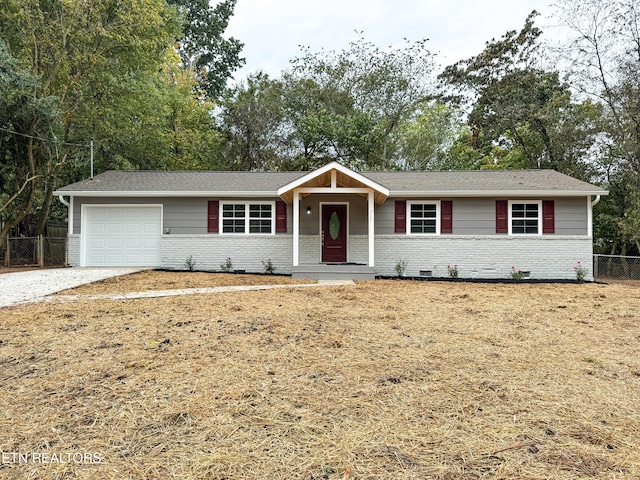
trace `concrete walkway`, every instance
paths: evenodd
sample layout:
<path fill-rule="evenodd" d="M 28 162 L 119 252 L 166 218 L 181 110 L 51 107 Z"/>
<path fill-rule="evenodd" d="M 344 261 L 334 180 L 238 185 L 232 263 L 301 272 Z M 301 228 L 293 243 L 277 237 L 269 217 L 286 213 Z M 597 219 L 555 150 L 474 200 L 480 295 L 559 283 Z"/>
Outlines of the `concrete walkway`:
<path fill-rule="evenodd" d="M 0 274 L 0 308 L 26 302 L 36 301 L 54 293 L 67 289 L 117 276 L 133 273 L 144 270 L 144 268 L 61 268 L 59 269 L 51 269 L 33 270 Z"/>
<path fill-rule="evenodd" d="M 40 299 L 40 301 L 66 302 L 70 302 L 78 300 L 120 300 L 146 298 L 155 298 L 199 294 L 209 294 L 235 292 L 303 288 L 313 288 L 331 286 L 344 286 L 355 285 L 354 280 L 318 280 L 318 283 L 308 284 L 289 284 L 267 285 L 239 286 L 210 287 L 166 290 L 155 290 L 117 294 L 92 294 L 60 296 L 53 296 Z"/>
<path fill-rule="evenodd" d="M 0 275 L 0 308 L 24 303 L 44 301 L 55 302 L 70 302 L 82 299 L 101 300 L 99 299 L 120 300 L 142 298 L 152 298 L 196 294 L 216 293 L 295 288 L 305 288 L 344 285 L 356 285 L 350 280 L 326 280 L 311 284 L 260 285 L 252 286 L 237 286 L 181 289 L 171 290 L 155 290 L 117 294 L 48 296 L 61 291 L 67 289 L 117 276 L 133 273 L 144 270 L 144 268 L 79 268 L 75 268 L 35 270 L 9 273 Z"/>

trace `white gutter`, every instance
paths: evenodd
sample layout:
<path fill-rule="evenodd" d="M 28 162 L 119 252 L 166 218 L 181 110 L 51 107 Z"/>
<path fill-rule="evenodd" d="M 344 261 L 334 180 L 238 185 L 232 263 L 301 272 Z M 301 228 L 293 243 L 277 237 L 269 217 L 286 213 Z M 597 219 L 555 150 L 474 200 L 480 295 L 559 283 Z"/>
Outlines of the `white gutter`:
<path fill-rule="evenodd" d="M 266 191 L 244 192 L 240 191 L 220 192 L 196 191 L 57 191 L 53 194 L 61 195 L 83 197 L 189 197 L 238 198 L 249 197 L 254 198 L 265 197 L 270 198 L 278 196 L 276 191 Z"/>
<path fill-rule="evenodd" d="M 591 203 L 591 206 L 592 208 L 599 203 L 601 199 L 601 195 L 599 194 L 597 194 L 595 200 L 594 199 Z"/>
<path fill-rule="evenodd" d="M 72 207 L 70 202 L 68 202 L 64 199 L 63 195 L 58 195 L 58 197 L 61 203 L 67 207 L 68 211 L 67 219 L 68 227 L 68 233 L 70 236 L 73 232 L 73 207 Z M 71 202 L 73 201 L 73 197 L 71 195 L 70 198 Z"/>
<path fill-rule="evenodd" d="M 560 190 L 453 190 L 449 191 L 445 190 L 437 191 L 391 191 L 389 197 L 404 197 L 408 198 L 413 197 L 423 198 L 436 197 L 442 198 L 465 197 L 483 197 L 506 198 L 525 198 L 529 197 L 533 198 L 546 197 L 576 197 L 596 195 L 597 196 L 609 194 L 608 192 L 598 191 L 582 191 Z"/>
<path fill-rule="evenodd" d="M 518 191 L 514 190 L 475 190 L 449 190 L 440 190 L 438 191 L 389 191 L 389 197 L 416 197 L 420 198 L 441 197 L 516 197 L 520 198 L 527 197 L 574 197 L 592 195 L 599 197 L 609 192 L 597 191 L 537 190 Z M 87 197 L 208 197 L 231 198 L 247 197 L 252 198 L 266 197 L 270 198 L 279 196 L 277 191 L 226 191 L 222 192 L 208 191 L 57 191 L 53 194 L 60 195 Z"/>

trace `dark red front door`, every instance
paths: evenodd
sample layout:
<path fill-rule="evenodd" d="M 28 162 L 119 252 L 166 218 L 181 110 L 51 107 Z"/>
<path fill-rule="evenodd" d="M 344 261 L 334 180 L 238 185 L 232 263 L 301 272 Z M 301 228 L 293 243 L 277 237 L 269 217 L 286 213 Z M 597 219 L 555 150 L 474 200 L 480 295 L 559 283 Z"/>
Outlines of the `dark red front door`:
<path fill-rule="evenodd" d="M 322 262 L 330 262 L 343 263 L 347 261 L 347 205 L 322 205 Z"/>

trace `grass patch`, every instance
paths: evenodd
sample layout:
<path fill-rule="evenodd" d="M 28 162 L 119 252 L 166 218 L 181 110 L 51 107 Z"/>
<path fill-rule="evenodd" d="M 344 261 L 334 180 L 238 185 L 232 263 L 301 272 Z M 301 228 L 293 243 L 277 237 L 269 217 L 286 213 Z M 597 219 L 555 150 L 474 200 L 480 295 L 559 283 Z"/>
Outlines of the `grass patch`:
<path fill-rule="evenodd" d="M 347 286 L 117 301 L 30 304 L 0 310 L 0 406 L 0 450 L 7 452 L 98 452 L 102 461 L 98 464 L 1 465 L 0 478 L 47 478 L 322 479 L 639 478 L 640 470 L 640 288 L 602 285 L 482 285 L 462 283 L 376 281 Z M 119 292 L 138 290 L 122 277 Z"/>

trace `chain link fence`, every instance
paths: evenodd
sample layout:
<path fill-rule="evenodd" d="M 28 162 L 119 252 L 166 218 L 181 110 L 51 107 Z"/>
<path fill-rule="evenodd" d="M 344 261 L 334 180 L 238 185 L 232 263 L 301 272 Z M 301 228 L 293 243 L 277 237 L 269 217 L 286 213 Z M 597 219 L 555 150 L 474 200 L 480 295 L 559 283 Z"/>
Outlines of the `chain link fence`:
<path fill-rule="evenodd" d="M 607 278 L 616 279 L 640 280 L 640 257 L 630 256 L 602 255 L 596 254 L 594 257 L 594 276 L 596 280 L 603 280 Z"/>
<path fill-rule="evenodd" d="M 0 238 L 0 259 L 3 266 L 7 267 L 30 266 L 37 266 L 41 267 L 50 266 L 65 266 L 67 262 L 67 237 L 49 237 L 39 236 L 37 237 L 4 237 Z"/>

